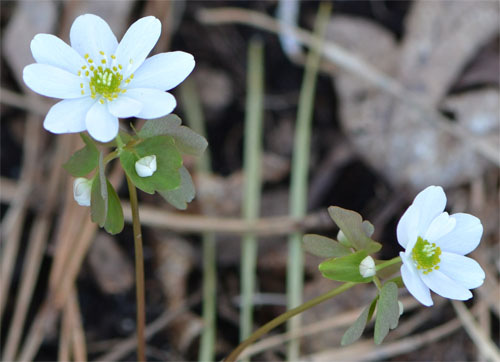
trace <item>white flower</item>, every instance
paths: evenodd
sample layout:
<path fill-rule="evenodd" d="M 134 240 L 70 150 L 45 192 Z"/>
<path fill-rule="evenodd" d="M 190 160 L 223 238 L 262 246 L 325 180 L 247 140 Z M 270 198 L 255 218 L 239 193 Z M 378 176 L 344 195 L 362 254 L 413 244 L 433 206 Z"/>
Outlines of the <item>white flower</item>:
<path fill-rule="evenodd" d="M 87 130 L 92 137 L 101 142 L 107 142 L 115 138 L 118 132 L 118 118 L 137 117 L 148 119 L 160 117 L 172 112 L 176 105 L 175 97 L 165 91 L 173 88 L 183 81 L 194 68 L 195 62 L 191 54 L 179 51 L 159 54 L 146 59 L 160 36 L 161 22 L 153 16 L 138 19 L 127 31 L 119 44 L 107 23 L 96 15 L 87 14 L 77 17 L 71 28 L 70 35 L 71 47 L 60 39 L 50 34 L 37 34 L 31 42 L 31 51 L 37 63 L 26 66 L 23 72 L 23 80 L 34 91 L 45 96 L 64 99 L 50 109 L 44 121 L 44 127 L 49 131 L 55 133 L 73 133 Z"/>
<path fill-rule="evenodd" d="M 157 169 L 156 156 L 154 155 L 150 155 L 142 158 L 135 162 L 135 169 L 137 173 L 140 177 L 147 177 L 152 176 Z"/>
<path fill-rule="evenodd" d="M 90 206 L 91 202 L 91 195 L 92 181 L 82 177 L 74 179 L 73 188 L 73 192 L 74 198 L 77 203 L 82 206 Z"/>
<path fill-rule="evenodd" d="M 376 271 L 374 259 L 370 256 L 366 256 L 361 262 L 359 266 L 359 271 L 361 275 L 365 278 L 373 276 L 376 274 Z"/>
<path fill-rule="evenodd" d="M 437 186 L 429 186 L 417 195 L 413 203 L 407 210 L 399 221 L 397 228 L 398 243 L 406 250 L 400 254 L 402 260 L 401 273 L 404 283 L 408 290 L 418 301 L 427 306 L 433 305 L 430 290 L 446 298 L 460 300 L 466 300 L 472 298 L 472 293 L 468 290 L 482 286 L 485 276 L 484 272 L 478 263 L 472 259 L 464 256 L 474 250 L 478 245 L 482 236 L 483 228 L 479 219 L 469 214 L 461 213 L 450 215 L 444 211 L 446 203 L 446 196 L 442 188 Z"/>

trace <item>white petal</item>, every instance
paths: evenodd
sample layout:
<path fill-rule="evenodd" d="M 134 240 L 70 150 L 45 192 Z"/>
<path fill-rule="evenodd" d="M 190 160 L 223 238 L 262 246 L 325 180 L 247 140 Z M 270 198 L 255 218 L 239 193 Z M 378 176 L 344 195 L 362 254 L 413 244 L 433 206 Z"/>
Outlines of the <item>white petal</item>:
<path fill-rule="evenodd" d="M 446 205 L 446 196 L 443 190 L 440 186 L 429 186 L 417 195 L 412 205 L 414 205 L 418 213 L 418 224 L 417 229 L 418 235 L 423 237 L 425 234 L 431 223 L 435 218 L 443 212 Z"/>
<path fill-rule="evenodd" d="M 452 279 L 447 276 L 439 270 L 435 270 L 427 274 L 421 274 L 422 280 L 431 290 L 445 298 L 459 300 L 467 300 L 471 298 L 472 294 L 468 289 Z"/>
<path fill-rule="evenodd" d="M 431 297 L 429 288 L 424 284 L 420 277 L 420 273 L 417 272 L 411 263 L 404 254 L 405 253 L 400 253 L 403 263 L 401 267 L 401 275 L 404 283 L 409 292 L 421 303 L 426 306 L 432 306 L 433 302 Z"/>
<path fill-rule="evenodd" d="M 70 32 L 70 42 L 72 47 L 83 57 L 87 54 L 96 62 L 101 60 L 100 50 L 102 51 L 109 57 L 115 52 L 118 44 L 117 40 L 115 36 L 107 23 L 101 17 L 91 14 L 85 14 L 76 18 L 72 25 Z"/>
<path fill-rule="evenodd" d="M 136 70 L 144 61 L 157 42 L 161 32 L 161 24 L 159 20 L 151 15 L 140 19 L 133 24 L 131 26 L 127 31 L 117 47 L 116 54 L 117 62 L 123 65 L 124 69 L 124 78 L 126 78 Z"/>
<path fill-rule="evenodd" d="M 410 205 L 410 206 L 403 215 L 398 223 L 397 228 L 397 238 L 399 243 L 403 248 L 407 248 L 409 242 L 415 242 L 419 235 L 417 230 L 419 218 L 418 210 L 414 205 Z"/>
<path fill-rule="evenodd" d="M 195 65 L 194 57 L 191 54 L 180 51 L 175 52 L 161 53 L 145 60 L 145 62 L 138 68 L 134 74 L 134 78 L 130 83 L 129 87 L 134 88 L 152 88 L 159 89 L 164 91 L 172 89 L 182 82 L 192 71 Z"/>
<path fill-rule="evenodd" d="M 87 129 L 85 121 L 87 113 L 95 102 L 95 100 L 90 97 L 83 97 L 81 98 L 64 100 L 51 107 L 44 121 L 44 128 L 49 131 L 56 134 L 81 132 Z"/>
<path fill-rule="evenodd" d="M 140 112 L 143 107 L 142 103 L 130 97 L 121 94 L 118 98 L 112 101 L 108 102 L 108 109 L 111 114 L 117 117 L 122 118 L 126 118 L 136 116 Z"/>
<path fill-rule="evenodd" d="M 143 106 L 142 110 L 135 116 L 142 118 L 149 119 L 161 117 L 171 113 L 176 106 L 176 100 L 171 94 L 155 89 L 139 88 L 134 89 L 128 89 L 126 95 L 140 102 Z"/>
<path fill-rule="evenodd" d="M 443 252 L 441 255 L 441 262 L 439 263 L 440 271 L 466 288 L 469 289 L 477 288 L 483 284 L 485 278 L 485 274 L 479 263 L 470 258 L 452 253 Z"/>
<path fill-rule="evenodd" d="M 437 240 L 436 243 L 442 250 L 462 255 L 468 254 L 478 246 L 483 232 L 483 227 L 480 220 L 476 217 L 472 215 L 463 213 L 457 213 L 450 216 L 456 220 L 456 227 L 450 232 Z"/>
<path fill-rule="evenodd" d="M 434 242 L 444 235 L 448 234 L 455 227 L 456 223 L 456 219 L 449 216 L 448 212 L 443 212 L 432 221 L 423 238 L 428 241 L 432 243 Z"/>
<path fill-rule="evenodd" d="M 98 141 L 103 142 L 108 142 L 115 138 L 118 133 L 118 125 L 119 127 L 118 119 L 109 112 L 106 104 L 102 104 L 98 101 L 92 106 L 87 114 L 86 121 L 86 127 L 89 133 L 92 137 Z"/>
<path fill-rule="evenodd" d="M 82 97 L 80 88 L 81 78 L 64 70 L 50 65 L 40 64 L 32 64 L 25 67 L 23 71 L 23 79 L 27 86 L 37 93 L 45 96 L 64 99 L 77 98 Z"/>
<path fill-rule="evenodd" d="M 63 69 L 74 74 L 84 65 L 86 64 L 85 60 L 72 48 L 67 44 L 56 36 L 49 34 L 37 34 L 33 39 L 30 46 L 34 58 L 38 63 L 50 65 Z"/>

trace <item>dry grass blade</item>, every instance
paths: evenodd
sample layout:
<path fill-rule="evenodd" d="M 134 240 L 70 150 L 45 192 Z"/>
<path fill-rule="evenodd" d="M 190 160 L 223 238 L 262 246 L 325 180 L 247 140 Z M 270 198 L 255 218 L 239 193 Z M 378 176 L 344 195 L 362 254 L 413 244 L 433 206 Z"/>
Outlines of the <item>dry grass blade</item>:
<path fill-rule="evenodd" d="M 325 58 L 341 68 L 362 78 L 401 101 L 417 110 L 422 114 L 422 118 L 430 120 L 438 127 L 457 138 L 496 165 L 500 167 L 500 159 L 498 151 L 494 145 L 477 139 L 461 125 L 450 122 L 438 112 L 416 102 L 403 86 L 394 79 L 384 74 L 366 62 L 333 43 L 326 41 L 320 49 Z M 258 12 L 234 8 L 220 8 L 218 9 L 202 9 L 198 14 L 199 20 L 207 24 L 217 24 L 238 23 L 252 26 L 278 34 L 284 34 L 288 36 L 294 36 L 297 41 L 311 48 L 317 47 L 313 35 L 309 32 L 280 22 L 271 17 Z"/>
<path fill-rule="evenodd" d="M 474 320 L 474 319 L 470 311 L 464 306 L 463 302 L 453 300 L 451 302 L 459 319 L 464 327 L 464 328 L 475 344 L 483 356 L 492 361 L 500 361 L 500 351 L 492 340 L 486 335 L 484 333 Z"/>

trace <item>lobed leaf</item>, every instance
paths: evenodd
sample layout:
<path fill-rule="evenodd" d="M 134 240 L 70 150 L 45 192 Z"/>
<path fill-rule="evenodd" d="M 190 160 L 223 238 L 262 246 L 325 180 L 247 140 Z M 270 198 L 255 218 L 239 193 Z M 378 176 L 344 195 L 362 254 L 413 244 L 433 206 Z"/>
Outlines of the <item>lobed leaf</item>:
<path fill-rule="evenodd" d="M 159 191 L 159 193 L 165 200 L 178 209 L 183 210 L 187 209 L 187 204 L 193 200 L 195 196 L 195 190 L 193 182 L 191 177 L 187 169 L 183 165 L 179 170 L 181 181 L 180 187 L 173 190 L 167 191 Z"/>
<path fill-rule="evenodd" d="M 123 149 L 120 155 L 120 161 L 123 168 L 136 187 L 148 193 L 152 194 L 156 191 L 165 191 L 172 190 L 180 186 L 181 180 L 179 170 L 182 165 L 182 159 L 175 145 L 173 138 L 169 136 L 163 135 L 149 138 L 131 147 L 127 147 Z M 139 159 L 151 155 L 156 155 L 157 169 L 153 176 L 145 177 L 140 177 L 135 170 L 135 162 Z"/>
<path fill-rule="evenodd" d="M 178 148 L 180 152 L 196 156 L 202 155 L 208 144 L 205 138 L 199 135 L 187 127 L 181 125 L 181 120 L 176 114 L 171 114 L 166 117 L 148 120 L 141 129 L 138 134 L 140 138 L 148 138 L 160 135 L 168 135 L 174 138 L 176 147 Z"/>
<path fill-rule="evenodd" d="M 352 253 L 350 249 L 341 244 L 337 241 L 333 239 L 319 235 L 313 234 L 306 234 L 303 238 L 303 246 L 306 251 L 314 255 L 327 258 L 340 257 L 348 255 Z"/>
<path fill-rule="evenodd" d="M 116 192 L 111 184 L 106 180 L 107 185 L 108 203 L 108 209 L 105 222 L 104 227 L 107 232 L 111 234 L 115 234 L 119 233 L 123 230 L 124 224 L 124 219 L 122 207 L 120 200 Z"/>
<path fill-rule="evenodd" d="M 369 306 L 367 306 L 356 320 L 353 325 L 348 328 L 344 334 L 341 341 L 341 345 L 343 346 L 351 344 L 360 338 L 365 328 L 367 323 L 371 320 L 377 303 L 378 295 L 371 303 Z"/>
<path fill-rule="evenodd" d="M 100 175 L 100 171 L 97 171 L 92 183 L 91 194 L 91 204 L 90 208 L 91 214 L 91 220 L 96 223 L 101 227 L 105 224 L 107 213 L 107 199 L 104 199 L 102 190 L 101 189 Z"/>
<path fill-rule="evenodd" d="M 88 174 L 98 166 L 99 154 L 97 147 L 90 137 L 83 133 L 79 134 L 86 145 L 83 148 L 75 152 L 70 158 L 63 166 L 72 176 L 79 177 L 83 177 Z"/>
<path fill-rule="evenodd" d="M 380 292 L 379 299 L 377 306 L 377 310 L 374 333 L 374 340 L 376 344 L 380 344 L 386 336 L 390 330 L 396 328 L 398 324 L 400 313 L 399 315 L 398 296 L 398 288 L 395 282 L 389 282 L 384 284 Z"/>
<path fill-rule="evenodd" d="M 364 283 L 372 281 L 372 277 L 368 277 L 366 278 L 361 275 L 359 270 L 359 266 L 362 260 L 368 255 L 365 249 L 346 256 L 330 259 L 323 262 L 319 265 L 319 269 L 325 278 L 333 280 L 345 282 L 355 282 Z"/>
<path fill-rule="evenodd" d="M 334 206 L 328 208 L 329 215 L 346 236 L 356 250 L 366 250 L 368 254 L 374 253 L 381 249 L 381 244 L 373 241 L 370 237 L 374 230 L 373 225 L 368 222 L 363 224 L 363 221 L 361 215 L 353 211 Z"/>

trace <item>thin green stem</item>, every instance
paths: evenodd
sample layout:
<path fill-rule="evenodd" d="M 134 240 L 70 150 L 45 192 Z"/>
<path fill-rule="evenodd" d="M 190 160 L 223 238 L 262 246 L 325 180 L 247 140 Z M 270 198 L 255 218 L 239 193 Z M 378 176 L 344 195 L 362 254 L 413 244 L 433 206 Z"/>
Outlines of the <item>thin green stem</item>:
<path fill-rule="evenodd" d="M 135 186 L 127 175 L 126 176 L 129 193 L 131 210 L 132 212 L 135 253 L 136 294 L 137 312 L 136 318 L 137 320 L 137 344 L 138 342 L 137 355 L 138 361 L 145 361 L 145 288 L 144 271 L 143 250 L 141 226 L 139 216 L 137 193 Z"/>
<path fill-rule="evenodd" d="M 399 256 L 384 262 L 377 265 L 376 266 L 376 271 L 378 271 L 386 268 L 397 263 L 401 263 L 401 257 Z"/>
<path fill-rule="evenodd" d="M 235 361 L 243 350 L 265 334 L 295 316 L 319 304 L 344 292 L 358 284 L 353 282 L 348 282 L 332 290 L 309 301 L 297 307 L 286 312 L 275 318 L 257 330 L 248 338 L 244 341 L 235 349 L 231 353 L 224 361 L 231 362 Z"/>
<path fill-rule="evenodd" d="M 256 220 L 259 214 L 261 193 L 261 169 L 262 135 L 263 105 L 264 60 L 262 40 L 252 39 L 249 46 L 248 55 L 247 95 L 246 106 L 244 150 L 244 190 L 242 208 L 243 217 L 248 223 Z M 253 325 L 253 296 L 255 291 L 256 277 L 257 251 L 258 246 L 256 234 L 248 233 L 243 236 L 241 256 L 241 289 L 240 340 L 244 340 L 252 333 Z"/>
<path fill-rule="evenodd" d="M 292 161 L 290 196 L 290 216 L 298 218 L 304 217 L 307 210 L 308 175 L 312 118 L 317 76 L 321 55 L 317 49 L 311 51 L 307 57 L 305 71 L 299 99 L 297 114 L 297 123 L 295 131 L 294 150 Z M 287 302 L 288 308 L 292 308 L 302 303 L 303 281 L 303 266 L 302 233 L 292 233 L 288 239 L 289 251 L 287 266 Z M 315 33 L 317 37 L 317 42 L 321 42 L 324 35 L 331 8 L 331 4 L 321 4 L 315 26 Z M 297 360 L 299 356 L 299 342 L 293 338 L 288 345 L 287 360 Z M 288 329 L 293 332 L 300 327 L 300 318 L 295 318 L 288 323 Z"/>
<path fill-rule="evenodd" d="M 201 336 L 198 357 L 198 361 L 215 361 L 216 316 L 217 273 L 216 264 L 216 235 L 212 232 L 203 232 L 202 237 L 203 271 L 203 298 L 202 315 L 204 327 Z M 196 84 L 192 78 L 189 78 L 183 82 L 180 88 L 183 107 L 189 126 L 197 133 L 206 138 L 205 122 L 202 107 L 196 89 Z M 197 161 L 196 168 L 197 172 L 211 173 L 211 158 L 208 148 Z M 204 213 L 211 213 L 204 204 L 201 206 Z"/>

